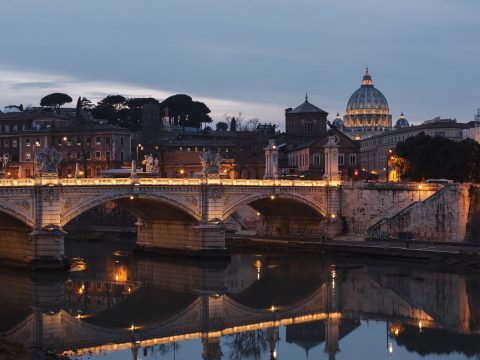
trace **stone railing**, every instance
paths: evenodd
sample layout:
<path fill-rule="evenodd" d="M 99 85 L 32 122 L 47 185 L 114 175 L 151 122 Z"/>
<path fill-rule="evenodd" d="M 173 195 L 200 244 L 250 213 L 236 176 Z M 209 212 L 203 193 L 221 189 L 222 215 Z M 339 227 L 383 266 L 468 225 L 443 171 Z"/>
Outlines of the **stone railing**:
<path fill-rule="evenodd" d="M 339 186 L 339 182 L 334 183 L 330 182 L 314 180 L 272 180 L 250 179 L 211 179 L 189 178 L 38 178 L 34 179 L 28 178 L 23 179 L 0 179 L 0 187 L 25 187 L 38 185 L 39 186 L 113 186 L 138 185 L 166 185 L 187 186 L 207 184 L 212 185 L 237 186 L 284 187 L 288 186 L 303 187 L 314 187 Z"/>

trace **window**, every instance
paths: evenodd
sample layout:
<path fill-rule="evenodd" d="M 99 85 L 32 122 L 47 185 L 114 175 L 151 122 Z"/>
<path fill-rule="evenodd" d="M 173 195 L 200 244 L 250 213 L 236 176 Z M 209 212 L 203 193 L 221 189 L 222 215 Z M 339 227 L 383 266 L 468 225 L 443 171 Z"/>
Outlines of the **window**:
<path fill-rule="evenodd" d="M 77 145 L 81 145 L 82 142 L 80 137 L 77 137 L 76 140 Z"/>
<path fill-rule="evenodd" d="M 25 156 L 25 161 L 31 161 L 31 153 L 26 153 Z"/>
<path fill-rule="evenodd" d="M 5 133 L 9 133 L 10 131 L 10 127 L 7 123 L 5 126 Z"/>
<path fill-rule="evenodd" d="M 87 160 L 90 160 L 91 156 L 90 152 L 86 152 L 85 157 L 86 155 Z"/>
<path fill-rule="evenodd" d="M 61 138 L 57 138 L 57 145 L 59 145 L 59 147 L 62 143 L 62 139 Z"/>
<path fill-rule="evenodd" d="M 292 132 L 295 133 L 296 131 L 296 123 L 293 123 L 292 126 Z"/>
<path fill-rule="evenodd" d="M 110 137 L 106 137 L 105 140 L 107 145 L 108 144 L 109 146 L 111 139 L 110 141 Z"/>
<path fill-rule="evenodd" d="M 18 146 L 18 141 L 16 139 L 12 139 L 12 148 L 17 148 Z"/>
<path fill-rule="evenodd" d="M 355 165 L 356 163 L 356 154 L 350 154 L 350 165 Z"/>
<path fill-rule="evenodd" d="M 120 160 L 122 161 L 126 160 L 124 158 L 124 153 L 122 150 L 120 153 Z"/>
<path fill-rule="evenodd" d="M 31 145 L 30 139 L 28 138 L 26 138 L 25 141 L 25 145 L 28 147 L 32 146 Z"/>
<path fill-rule="evenodd" d="M 316 165 L 320 165 L 321 161 L 321 154 L 317 153 L 313 154 L 313 164 Z"/>
<path fill-rule="evenodd" d="M 99 159 L 101 154 L 100 151 L 96 151 L 95 154 L 95 158 L 98 159 Z"/>
<path fill-rule="evenodd" d="M 76 158 L 79 159 L 81 158 L 81 154 L 78 150 L 76 153 Z"/>
<path fill-rule="evenodd" d="M 110 160 L 110 153 L 108 150 L 106 153 L 105 151 L 105 156 L 107 160 Z"/>
<path fill-rule="evenodd" d="M 311 120 L 305 123 L 305 129 L 307 133 L 309 133 L 313 132 L 313 124 Z"/>
<path fill-rule="evenodd" d="M 25 171 L 25 175 L 26 177 L 30 177 L 31 176 L 31 172 L 30 169 L 26 169 Z"/>
<path fill-rule="evenodd" d="M 344 165 L 344 154 L 339 154 L 338 157 L 338 164 L 340 165 Z"/>
<path fill-rule="evenodd" d="M 101 145 L 101 138 L 100 137 L 96 137 L 96 145 Z"/>
<path fill-rule="evenodd" d="M 14 133 L 18 132 L 18 125 L 13 125 L 13 132 L 16 132 Z"/>
<path fill-rule="evenodd" d="M 70 160 L 71 158 L 71 152 L 67 152 L 67 159 Z"/>
<path fill-rule="evenodd" d="M 4 140 L 4 148 L 7 148 L 5 149 L 9 148 L 9 140 Z"/>
<path fill-rule="evenodd" d="M 120 137 L 120 145 L 122 145 L 123 147 L 124 143 L 124 137 Z"/>

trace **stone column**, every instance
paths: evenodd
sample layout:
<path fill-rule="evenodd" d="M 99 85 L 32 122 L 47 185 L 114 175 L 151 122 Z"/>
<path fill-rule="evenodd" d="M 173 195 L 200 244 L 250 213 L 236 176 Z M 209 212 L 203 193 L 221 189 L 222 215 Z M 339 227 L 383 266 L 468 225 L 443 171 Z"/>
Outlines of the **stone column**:
<path fill-rule="evenodd" d="M 328 136 L 328 141 L 324 148 L 325 156 L 325 169 L 324 180 L 331 181 L 339 181 L 340 179 L 338 161 L 338 150 L 337 139 L 335 135 Z"/>
<path fill-rule="evenodd" d="M 265 160 L 266 162 L 264 179 L 278 179 L 278 149 L 275 144 L 275 139 L 270 139 L 267 147 L 264 148 L 265 154 Z"/>

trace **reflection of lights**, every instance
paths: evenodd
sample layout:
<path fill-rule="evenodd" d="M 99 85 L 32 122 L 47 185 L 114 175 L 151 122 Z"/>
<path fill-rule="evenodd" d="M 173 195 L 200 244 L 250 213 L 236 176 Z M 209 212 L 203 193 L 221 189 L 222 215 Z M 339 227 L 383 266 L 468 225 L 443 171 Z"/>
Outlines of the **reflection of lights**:
<path fill-rule="evenodd" d="M 277 356 L 277 352 L 275 349 L 273 352 L 273 356 L 276 360 Z"/>
<path fill-rule="evenodd" d="M 275 200 L 275 195 L 270 195 L 270 199 L 272 200 Z"/>
<path fill-rule="evenodd" d="M 134 200 L 134 195 L 130 195 L 129 198 L 130 200 Z"/>
<path fill-rule="evenodd" d="M 256 215 L 259 216 L 262 214 L 259 212 L 257 212 Z"/>
<path fill-rule="evenodd" d="M 422 321 L 419 321 L 418 324 L 419 332 L 422 332 Z"/>
<path fill-rule="evenodd" d="M 255 266 L 257 270 L 257 280 L 260 280 L 260 274 L 262 265 L 261 261 L 257 259 L 255 262 Z"/>
<path fill-rule="evenodd" d="M 81 295 L 82 295 L 84 291 L 83 287 L 80 287 L 78 290 L 78 294 Z"/>
<path fill-rule="evenodd" d="M 335 219 L 336 218 L 336 214 L 332 214 L 330 215 L 332 219 Z"/>
<path fill-rule="evenodd" d="M 388 352 L 389 354 L 393 354 L 393 344 L 394 343 L 390 342 L 388 344 Z"/>
<path fill-rule="evenodd" d="M 272 305 L 270 309 L 270 311 L 275 311 L 276 309 L 274 305 Z"/>
<path fill-rule="evenodd" d="M 135 329 L 135 327 L 133 323 L 129 329 L 132 331 L 136 330 Z"/>
<path fill-rule="evenodd" d="M 132 289 L 130 285 L 128 288 L 128 293 L 131 293 L 132 291 Z"/>

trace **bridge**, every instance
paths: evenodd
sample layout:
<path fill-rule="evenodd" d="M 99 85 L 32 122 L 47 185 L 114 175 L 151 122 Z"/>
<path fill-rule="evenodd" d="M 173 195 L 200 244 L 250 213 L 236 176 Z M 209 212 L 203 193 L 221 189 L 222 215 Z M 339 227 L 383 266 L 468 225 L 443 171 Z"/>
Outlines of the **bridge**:
<path fill-rule="evenodd" d="M 339 232 L 340 207 L 339 187 L 320 181 L 193 179 L 137 178 L 102 178 L 82 179 L 40 178 L 36 179 L 0 180 L 0 211 L 3 215 L 0 227 L 10 235 L 0 243 L 0 257 L 37 266 L 61 266 L 64 260 L 64 227 L 72 220 L 86 211 L 107 202 L 114 202 L 126 208 L 138 217 L 137 245 L 144 249 L 168 249 L 186 252 L 218 254 L 225 250 L 225 234 L 223 221 L 241 207 L 251 205 L 257 210 L 258 216 L 266 219 L 266 226 L 277 227 L 279 234 L 282 227 L 277 220 L 289 218 L 292 225 L 312 218 L 312 226 L 325 229 L 328 222 L 329 237 Z M 30 230 L 28 237 L 23 236 L 21 231 L 15 231 L 14 226 Z"/>
<path fill-rule="evenodd" d="M 316 238 L 363 240 L 368 237 L 397 238 L 404 232 L 412 232 L 414 239 L 460 241 L 475 238 L 480 229 L 468 225 L 480 219 L 480 207 L 476 206 L 478 195 L 475 186 L 471 184 L 443 186 L 431 184 L 405 183 L 348 183 L 336 181 L 227 179 L 166 178 L 38 178 L 34 179 L 0 179 L 0 261 L 4 263 L 22 264 L 37 268 L 60 268 L 65 266 L 64 242 L 66 225 L 81 214 L 97 206 L 111 202 L 123 207 L 138 217 L 137 228 L 137 246 L 147 251 L 165 250 L 207 256 L 223 255 L 225 251 L 225 220 L 247 205 L 256 212 L 256 231 L 260 236 L 279 237 L 298 236 Z"/>
<path fill-rule="evenodd" d="M 49 278 L 28 278 L 25 273 L 7 272 L 0 274 L 0 308 L 10 313 L 0 330 L 3 339 L 25 342 L 33 346 L 42 345 L 53 351 L 75 355 L 94 354 L 130 349 L 134 352 L 141 348 L 195 339 L 202 339 L 204 359 L 216 359 L 220 349 L 220 338 L 247 331 L 264 330 L 272 350 L 276 346 L 279 326 L 299 326 L 310 323 L 325 327 L 325 350 L 333 358 L 340 349 L 339 340 L 343 333 L 342 328 L 348 320 L 377 320 L 423 328 L 444 328 L 450 333 L 467 334 L 479 334 L 478 298 L 475 288 L 479 276 L 445 274 L 390 266 L 386 268 L 374 265 L 346 268 L 341 264 L 317 265 L 310 268 L 308 281 L 293 292 L 291 287 L 298 279 L 281 276 L 282 281 L 278 282 L 268 272 L 258 279 L 253 258 L 232 261 L 251 261 L 252 273 L 235 273 L 234 269 L 207 268 L 192 264 L 187 266 L 174 263 L 141 260 L 131 272 L 132 279 L 119 279 L 116 286 L 132 289 L 110 307 L 94 309 L 87 313 L 78 313 L 68 307 L 90 297 L 92 307 L 103 294 L 95 291 L 101 279 L 110 278 L 114 274 L 102 274 L 97 278 L 81 273 L 73 273 L 68 280 Z M 145 314 L 138 314 L 134 321 L 129 316 L 134 309 L 137 313 L 139 301 Z M 232 287 L 232 283 L 244 283 L 241 288 Z M 176 301 L 167 303 L 165 299 L 173 296 Z M 264 291 L 267 282 L 272 291 Z M 67 305 L 62 307 L 68 297 Z"/>

